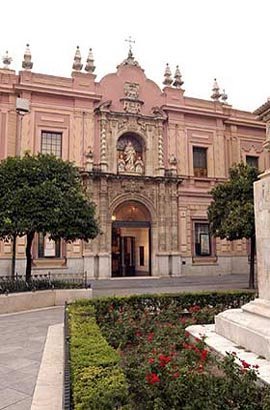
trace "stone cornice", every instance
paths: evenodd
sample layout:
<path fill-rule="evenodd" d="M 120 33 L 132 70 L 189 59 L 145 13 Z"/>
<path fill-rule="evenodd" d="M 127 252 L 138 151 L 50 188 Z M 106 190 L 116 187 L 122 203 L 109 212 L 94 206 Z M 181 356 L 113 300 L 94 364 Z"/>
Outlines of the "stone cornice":
<path fill-rule="evenodd" d="M 101 100 L 102 96 L 98 94 L 91 92 L 82 91 L 77 89 L 73 90 L 74 89 L 54 88 L 49 88 L 48 86 L 21 84 L 16 84 L 14 88 L 16 92 L 26 91 L 31 92 L 35 92 L 35 93 L 51 95 L 62 97 L 80 98 L 84 99 L 88 99 L 97 102 Z"/>
<path fill-rule="evenodd" d="M 174 183 L 179 184 L 182 182 L 183 178 L 178 176 L 157 176 L 139 175 L 121 174 L 117 174 L 104 172 L 98 171 L 100 170 L 88 172 L 83 170 L 81 173 L 82 177 L 88 177 L 94 179 L 100 179 L 105 178 L 108 180 L 121 180 L 119 181 L 127 180 L 131 180 L 139 182 L 141 181 L 143 182 L 166 183 Z"/>
<path fill-rule="evenodd" d="M 216 118 L 224 120 L 224 123 L 230 124 L 241 125 L 252 127 L 256 127 L 264 129 L 265 125 L 260 121 L 256 119 L 240 118 L 235 117 L 230 114 L 219 111 L 210 110 L 199 107 L 199 108 L 181 105 L 182 106 L 176 105 L 171 105 L 169 104 L 161 107 L 166 112 L 173 112 L 185 114 L 205 116 L 205 117 Z"/>

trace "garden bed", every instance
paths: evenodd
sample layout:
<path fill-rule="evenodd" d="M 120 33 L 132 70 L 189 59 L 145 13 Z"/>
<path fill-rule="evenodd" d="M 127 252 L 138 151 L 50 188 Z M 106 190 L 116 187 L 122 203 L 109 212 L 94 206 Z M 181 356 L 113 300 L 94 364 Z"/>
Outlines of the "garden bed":
<path fill-rule="evenodd" d="M 256 380 L 256 369 L 244 361 L 240 368 L 235 362 L 235 355 L 229 355 L 222 361 L 218 361 L 208 350 L 203 341 L 191 339 L 185 328 L 190 324 L 212 323 L 215 315 L 226 309 L 239 307 L 254 297 L 251 292 L 234 292 L 197 293 L 170 295 L 148 295 L 98 299 L 75 303 L 68 307 L 69 314 L 71 370 L 73 409 L 78 410 L 103 410 L 117 409 L 156 410 L 181 409 L 186 410 L 233 409 L 252 410 L 257 409 L 266 410 L 270 409 L 270 389 L 264 386 L 259 386 Z"/>

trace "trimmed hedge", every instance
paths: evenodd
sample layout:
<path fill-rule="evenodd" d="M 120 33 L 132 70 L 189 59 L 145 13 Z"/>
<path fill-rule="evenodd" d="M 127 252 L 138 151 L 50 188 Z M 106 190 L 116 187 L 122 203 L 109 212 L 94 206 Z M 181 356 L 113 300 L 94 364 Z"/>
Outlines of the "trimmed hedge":
<path fill-rule="evenodd" d="M 234 290 L 230 291 L 219 291 L 213 292 L 207 291 L 170 294 L 156 294 L 134 295 L 126 297 L 106 297 L 95 299 L 91 302 L 96 310 L 98 324 L 105 317 L 109 310 L 123 308 L 127 306 L 132 307 L 133 310 L 138 312 L 138 314 L 146 309 L 154 313 L 174 306 L 177 309 L 181 308 L 184 309 L 190 308 L 191 306 L 210 307 L 220 308 L 222 310 L 233 308 L 238 308 L 247 303 L 255 297 L 255 291 L 243 291 Z M 85 305 L 90 303 L 86 301 Z"/>
<path fill-rule="evenodd" d="M 107 342 L 102 335 L 95 319 L 95 310 L 91 303 L 85 304 L 78 302 L 68 307 L 70 335 L 71 378 L 72 382 L 72 393 L 73 405 L 75 410 L 97 410 L 122 408 L 127 403 L 128 393 L 127 383 L 124 374 L 119 365 L 120 357 L 116 350 L 109 346 Z"/>

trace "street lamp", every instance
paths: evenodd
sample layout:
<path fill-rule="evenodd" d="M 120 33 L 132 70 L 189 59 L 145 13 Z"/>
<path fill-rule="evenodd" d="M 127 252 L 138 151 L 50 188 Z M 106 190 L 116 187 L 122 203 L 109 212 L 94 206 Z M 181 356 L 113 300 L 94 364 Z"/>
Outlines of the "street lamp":
<path fill-rule="evenodd" d="M 18 118 L 17 124 L 16 141 L 16 156 L 20 156 L 21 152 L 21 148 L 22 128 L 22 122 L 24 115 L 25 115 L 30 112 L 29 105 L 29 100 L 18 97 L 17 96 L 16 103 L 16 111 Z M 14 280 L 15 275 L 16 261 L 16 234 L 13 235 L 12 244 L 12 261 L 11 272 L 11 276 Z"/>

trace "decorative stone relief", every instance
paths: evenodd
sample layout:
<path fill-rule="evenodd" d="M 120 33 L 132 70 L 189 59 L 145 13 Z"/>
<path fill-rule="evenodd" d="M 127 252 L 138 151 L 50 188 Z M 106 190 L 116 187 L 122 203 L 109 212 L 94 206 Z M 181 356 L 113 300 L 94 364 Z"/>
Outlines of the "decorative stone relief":
<path fill-rule="evenodd" d="M 123 181 L 122 186 L 125 192 L 139 192 L 143 190 L 144 189 L 144 185 L 142 182 L 132 179 L 130 180 Z"/>
<path fill-rule="evenodd" d="M 139 102 L 134 101 L 124 100 L 123 108 L 126 112 L 135 114 L 139 114 L 141 110 L 141 103 Z"/>
<path fill-rule="evenodd" d="M 131 83 L 127 82 L 124 87 L 125 96 L 131 99 L 132 99 L 136 100 L 139 96 L 139 84 L 135 83 Z"/>
<path fill-rule="evenodd" d="M 120 99 L 121 102 L 122 100 L 123 106 L 123 110 L 126 112 L 134 114 L 139 114 L 141 111 L 141 107 L 144 101 L 138 100 L 139 94 L 139 84 L 135 83 L 126 82 L 124 87 L 124 91 L 125 97 Z"/>
<path fill-rule="evenodd" d="M 171 171 L 173 175 L 176 175 L 177 173 L 177 160 L 174 154 L 171 154 L 169 158 L 169 166 Z"/>
<path fill-rule="evenodd" d="M 253 149 L 256 153 L 260 153 L 263 152 L 263 144 L 261 142 L 257 142 L 241 141 L 241 147 L 245 152 L 249 152 Z"/>

